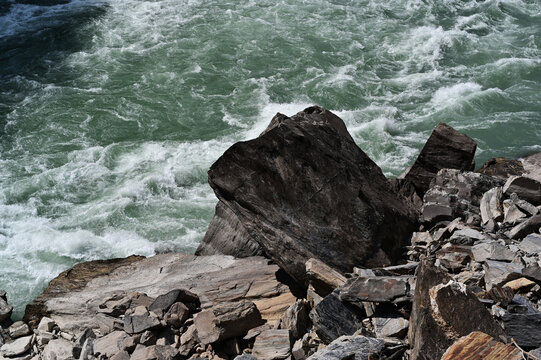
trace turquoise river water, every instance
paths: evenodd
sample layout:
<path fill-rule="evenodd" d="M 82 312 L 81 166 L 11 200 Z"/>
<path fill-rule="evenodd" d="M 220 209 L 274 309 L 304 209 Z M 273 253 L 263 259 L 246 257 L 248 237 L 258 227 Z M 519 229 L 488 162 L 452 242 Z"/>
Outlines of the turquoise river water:
<path fill-rule="evenodd" d="M 436 123 L 443 121 L 478 140 L 477 164 L 496 156 L 518 157 L 541 149 L 541 0 L 398 0 L 382 1 L 354 0 L 0 0 L 0 289 L 5 289 L 20 318 L 26 302 L 38 295 L 50 279 L 77 262 L 137 254 L 148 255 L 164 251 L 194 252 L 212 217 L 216 200 L 206 181 L 206 169 L 234 142 L 255 137 L 278 111 L 291 115 L 311 104 L 323 105 L 343 118 L 359 146 L 375 160 L 389 177 L 398 174 L 413 161 Z"/>

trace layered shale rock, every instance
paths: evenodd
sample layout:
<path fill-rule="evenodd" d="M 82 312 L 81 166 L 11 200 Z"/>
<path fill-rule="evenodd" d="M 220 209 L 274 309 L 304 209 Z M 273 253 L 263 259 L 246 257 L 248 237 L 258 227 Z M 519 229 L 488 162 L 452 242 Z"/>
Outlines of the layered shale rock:
<path fill-rule="evenodd" d="M 224 153 L 209 170 L 209 182 L 219 200 L 237 216 L 230 228 L 244 228 L 252 239 L 242 236 L 237 245 L 244 250 L 253 239 L 260 246 L 264 253 L 301 284 L 306 284 L 305 262 L 313 257 L 342 272 L 347 272 L 357 265 L 382 265 L 396 260 L 416 222 L 414 211 L 396 194 L 378 166 L 356 145 L 340 118 L 328 111 L 318 107 L 311 107 L 291 117 L 280 114 L 275 116 L 266 130 L 256 139 L 235 144 Z M 207 250 L 224 248 L 222 236 L 206 237 L 197 253 L 204 254 Z M 224 215 L 219 213 L 220 220 L 214 222 L 223 221 Z"/>

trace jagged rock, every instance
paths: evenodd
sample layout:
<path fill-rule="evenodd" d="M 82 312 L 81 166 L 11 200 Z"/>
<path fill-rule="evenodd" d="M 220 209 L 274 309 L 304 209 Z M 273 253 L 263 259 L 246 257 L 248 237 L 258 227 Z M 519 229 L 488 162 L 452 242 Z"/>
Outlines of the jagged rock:
<path fill-rule="evenodd" d="M 523 175 L 531 178 L 541 182 L 541 152 L 533 154 L 523 159 L 522 161 L 525 172 Z"/>
<path fill-rule="evenodd" d="M 419 359 L 438 360 L 450 344 L 444 333 L 439 328 L 439 326 L 431 315 L 429 290 L 436 285 L 443 283 L 447 283 L 451 279 L 449 275 L 441 269 L 437 268 L 427 260 L 422 260 L 419 265 L 416 272 L 416 277 L 415 294 L 413 298 L 413 304 L 409 322 L 408 337 L 411 348 L 411 360 Z"/>
<path fill-rule="evenodd" d="M 451 127 L 444 123 L 439 123 L 433 131 L 415 162 L 404 177 L 407 180 L 412 182 L 418 190 L 419 194 L 424 194 L 428 190 L 431 181 L 440 169 L 456 169 L 468 171 L 473 170 L 474 164 L 474 156 L 477 145 L 474 140 L 466 135 L 455 130 Z"/>
<path fill-rule="evenodd" d="M 209 172 L 209 182 L 218 198 L 235 213 L 248 233 L 263 249 L 265 254 L 272 259 L 300 284 L 306 284 L 305 262 L 311 258 L 316 258 L 339 271 L 348 272 L 355 266 L 368 264 L 375 265 L 396 260 L 416 222 L 415 212 L 395 193 L 379 168 L 354 142 L 341 119 L 328 111 L 318 107 L 310 107 L 290 118 L 281 114 L 276 115 L 267 129 L 256 139 L 234 144 L 212 166 Z"/>
<path fill-rule="evenodd" d="M 510 288 L 505 286 L 503 287 L 496 285 L 495 284 L 487 293 L 487 295 L 493 300 L 500 303 L 504 306 L 507 306 L 512 300 L 514 296 L 514 291 Z"/>
<path fill-rule="evenodd" d="M 535 266 L 528 266 L 522 270 L 522 275 L 538 283 L 539 284 L 541 284 L 541 268 L 537 265 L 533 265 Z"/>
<path fill-rule="evenodd" d="M 259 244 L 252 239 L 235 213 L 224 203 L 219 201 L 216 207 L 214 216 L 203 239 L 197 249 L 195 255 L 216 255 L 221 254 L 230 255 L 241 258 L 244 257 L 263 255 L 263 250 Z"/>
<path fill-rule="evenodd" d="M 520 239 L 526 236 L 531 233 L 537 232 L 541 226 L 541 214 L 530 217 L 528 220 L 527 220 L 516 226 L 508 232 L 508 237 L 512 239 Z"/>
<path fill-rule="evenodd" d="M 503 192 L 508 195 L 516 193 L 520 199 L 527 201 L 536 206 L 541 204 L 541 182 L 538 181 L 531 178 L 519 176 L 514 176 L 509 178 L 503 187 Z"/>
<path fill-rule="evenodd" d="M 218 304 L 208 310 L 203 311 L 195 315 L 194 322 L 200 342 L 204 344 L 209 344 L 218 341 L 244 335 L 249 330 L 263 324 L 264 322 L 255 304 L 249 301 L 238 301 L 240 302 Z"/>
<path fill-rule="evenodd" d="M 139 341 L 140 344 L 146 346 L 155 345 L 157 339 L 155 334 L 154 333 L 154 332 L 147 330 L 141 334 Z"/>
<path fill-rule="evenodd" d="M 410 291 L 409 276 L 378 276 L 376 277 L 358 277 L 350 279 L 339 291 L 339 299 L 343 301 L 355 304 L 359 304 L 364 301 L 377 302 L 391 302 L 395 300 L 409 295 Z"/>
<path fill-rule="evenodd" d="M 85 284 L 75 292 L 71 292 L 69 287 L 62 287 L 66 278 L 70 280 L 71 272 L 64 273 L 60 282 L 52 281 L 50 286 L 55 286 L 54 290 L 47 290 L 29 305 L 25 318 L 38 320 L 43 315 L 51 316 L 62 330 L 77 335 L 87 328 L 111 331 L 115 328 L 115 318 L 99 313 L 97 308 L 109 294 L 119 291 L 131 292 L 135 290 L 146 293 L 152 298 L 166 293 L 173 289 L 188 289 L 199 296 L 202 308 L 207 309 L 218 303 L 247 299 L 255 302 L 257 307 L 261 299 L 261 306 L 274 303 L 281 306 L 269 307 L 267 315 L 278 318 L 295 300 L 288 287 L 277 280 L 278 265 L 269 265 L 269 260 L 261 257 L 238 259 L 226 255 L 197 257 L 192 255 L 168 253 L 159 255 L 118 266 L 115 270 L 107 274 L 92 274 L 90 270 L 94 267 L 93 262 L 78 264 L 79 268 L 88 264 L 89 269 L 75 272 L 76 275 L 86 274 L 84 279 L 73 279 L 77 283 L 81 281 Z M 281 312 L 277 314 L 270 312 L 274 309 Z M 138 304 L 134 299 L 131 306 Z"/>
<path fill-rule="evenodd" d="M 104 299 L 103 303 L 99 305 L 99 309 L 98 311 L 104 314 L 115 317 L 120 317 L 118 316 L 123 315 L 130 306 L 131 302 L 131 297 L 124 292 L 119 292 L 112 294 L 109 298 Z"/>
<path fill-rule="evenodd" d="M 501 187 L 495 187 L 485 193 L 482 198 L 480 204 L 480 209 L 481 213 L 482 223 L 485 224 L 490 220 L 497 221 L 501 221 L 503 218 L 503 213 L 502 202 L 503 192 Z"/>
<path fill-rule="evenodd" d="M 283 314 L 297 299 L 294 295 L 288 292 L 271 298 L 263 298 L 254 300 L 254 303 L 257 307 L 260 313 L 262 318 L 269 324 L 273 326 L 278 324 Z"/>
<path fill-rule="evenodd" d="M 503 204 L 504 212 L 504 217 L 503 222 L 507 224 L 516 224 L 522 220 L 520 219 L 525 219 L 527 216 L 524 212 L 520 210 L 518 206 L 511 200 L 507 199 L 508 200 L 504 200 Z"/>
<path fill-rule="evenodd" d="M 48 342 L 41 355 L 42 360 L 70 360 L 75 358 L 73 354 L 74 348 L 73 343 L 67 340 L 63 339 L 55 339 Z"/>
<path fill-rule="evenodd" d="M 322 341 L 328 344 L 337 338 L 343 335 L 351 335 L 362 327 L 362 314 L 358 308 L 342 303 L 334 291 L 324 298 L 310 313 L 310 318 L 316 333 Z"/>
<path fill-rule="evenodd" d="M 407 333 L 409 324 L 408 320 L 401 317 L 373 317 L 372 322 L 376 336 L 376 337 L 381 338 L 386 338 L 390 337 L 401 338 Z"/>
<path fill-rule="evenodd" d="M 129 334 L 141 333 L 146 330 L 153 329 L 162 326 L 161 322 L 158 318 L 151 315 L 144 305 L 136 308 L 134 314 L 126 314 L 124 318 L 124 331 Z"/>
<path fill-rule="evenodd" d="M 10 337 L 14 339 L 17 338 L 28 335 L 31 333 L 30 329 L 27 324 L 21 321 L 18 321 L 14 323 L 8 328 L 8 330 Z"/>
<path fill-rule="evenodd" d="M 541 235 L 539 234 L 530 234 L 524 238 L 517 246 L 523 251 L 526 253 L 530 253 L 539 254 L 541 253 Z"/>
<path fill-rule="evenodd" d="M 354 334 L 353 336 L 341 336 L 328 345 L 328 346 L 309 357 L 308 360 L 369 360 L 375 358 L 380 355 L 384 347 L 385 341 Z"/>
<path fill-rule="evenodd" d="M 440 262 L 442 266 L 449 270 L 453 272 L 457 272 L 461 270 L 470 260 L 472 256 L 471 250 L 471 246 L 450 245 L 446 244 L 448 245 L 437 251 L 436 256 Z"/>
<path fill-rule="evenodd" d="M 30 349 L 32 344 L 33 336 L 22 337 L 17 339 L 10 343 L 7 343 L 2 346 L 0 350 L 0 355 L 7 357 L 15 357 L 21 355 L 25 353 Z"/>
<path fill-rule="evenodd" d="M 176 302 L 169 308 L 167 312 L 164 316 L 164 320 L 165 320 L 167 324 L 177 329 L 181 327 L 189 316 L 190 310 L 181 302 Z"/>
<path fill-rule="evenodd" d="M 256 357 L 250 354 L 243 354 L 238 356 L 233 360 L 259 360 Z"/>
<path fill-rule="evenodd" d="M 478 262 L 485 262 L 486 260 L 507 261 L 512 261 L 515 257 L 517 255 L 506 247 L 506 246 L 494 241 L 489 242 L 482 242 L 475 245 L 471 248 L 474 260 Z"/>
<path fill-rule="evenodd" d="M 533 287 L 534 287 L 536 283 L 526 278 L 522 277 L 523 278 L 516 279 L 504 284 L 504 288 L 505 287 L 509 288 L 515 292 L 523 292 L 527 291 Z"/>
<path fill-rule="evenodd" d="M 131 337 L 123 331 L 115 331 L 100 338 L 95 339 L 93 342 L 93 349 L 95 355 L 101 355 L 107 357 L 111 357 L 116 354 L 124 350 L 124 342 Z"/>
<path fill-rule="evenodd" d="M 140 345 L 138 345 L 135 350 L 131 355 L 130 360 L 180 360 L 179 350 L 167 345 L 155 345 L 147 347 Z"/>
<path fill-rule="evenodd" d="M 487 290 L 489 290 L 495 285 L 502 285 L 507 282 L 514 279 L 519 278 L 522 270 L 523 266 L 513 263 L 502 262 L 500 261 L 486 260 L 484 265 L 485 275 L 485 281 Z"/>
<path fill-rule="evenodd" d="M 450 221 L 458 217 L 464 218 L 475 217 L 479 212 L 480 201 L 485 192 L 495 187 L 503 185 L 504 181 L 499 179 L 472 172 L 463 172 L 459 170 L 451 169 L 442 169 L 436 174 L 433 185 L 426 193 L 423 199 L 422 217 L 425 223 L 432 224 L 444 220 Z"/>
<path fill-rule="evenodd" d="M 180 337 L 180 345 L 179 349 L 180 355 L 186 357 L 194 350 L 198 343 L 197 331 L 196 327 L 192 323 L 187 329 Z"/>
<path fill-rule="evenodd" d="M 199 297 L 195 294 L 185 289 L 175 289 L 177 290 L 172 290 L 167 293 L 163 295 L 158 296 L 154 302 L 149 306 L 149 310 L 161 316 L 168 311 L 171 306 L 176 303 L 180 302 L 182 303 L 193 311 L 200 306 L 200 302 Z"/>
<path fill-rule="evenodd" d="M 400 178 L 390 179 L 389 180 L 393 190 L 405 199 L 416 212 L 419 213 L 423 203 L 422 197 L 420 197 L 414 184 L 407 180 L 399 177 Z"/>
<path fill-rule="evenodd" d="M 128 352 L 126 351 L 122 351 L 116 354 L 117 355 L 112 356 L 110 360 L 130 360 L 130 356 Z"/>
<path fill-rule="evenodd" d="M 432 235 L 427 231 L 423 232 L 415 232 L 412 234 L 411 243 L 413 245 L 429 245 L 433 240 Z"/>
<path fill-rule="evenodd" d="M 43 317 L 42 317 L 38 325 L 38 330 L 41 331 L 51 332 L 56 324 L 53 320 L 45 316 Z"/>
<path fill-rule="evenodd" d="M 521 351 L 511 344 L 505 344 L 496 340 L 491 336 L 481 332 L 475 331 L 457 340 L 444 354 L 441 360 L 475 359 L 506 360 L 521 360 L 523 359 Z"/>
<path fill-rule="evenodd" d="M 410 262 L 405 264 L 392 266 L 381 268 L 375 268 L 372 270 L 372 274 L 367 276 L 393 276 L 410 275 L 414 275 L 416 269 L 418 265 L 418 262 Z M 362 276 L 364 275 L 359 275 Z"/>
<path fill-rule="evenodd" d="M 518 345 L 524 348 L 531 349 L 541 347 L 541 312 L 534 310 L 528 309 L 523 313 L 507 313 L 502 317 L 506 334 L 514 339 Z"/>
<path fill-rule="evenodd" d="M 79 360 L 90 360 L 93 355 L 94 351 L 93 347 L 94 339 L 92 338 L 87 338 L 83 344 L 80 351 Z"/>
<path fill-rule="evenodd" d="M 336 288 L 345 284 L 346 280 L 344 276 L 321 261 L 313 258 L 311 258 L 306 263 L 306 272 L 311 285 L 318 295 L 324 297 L 331 293 Z"/>
<path fill-rule="evenodd" d="M 485 235 L 479 231 L 471 228 L 465 227 L 466 228 L 459 229 L 453 232 L 449 240 L 452 244 L 471 245 L 477 241 L 482 241 L 488 239 Z"/>
<path fill-rule="evenodd" d="M 524 168 L 521 161 L 516 160 L 512 159 L 500 158 L 492 158 L 485 163 L 478 171 L 480 173 L 489 176 L 505 179 L 515 175 L 522 175 L 524 172 Z"/>
<path fill-rule="evenodd" d="M 82 347 L 84 344 L 88 339 L 92 339 L 92 340 L 96 338 L 96 334 L 90 329 L 86 328 L 83 332 L 76 340 L 75 343 L 77 346 Z"/>
<path fill-rule="evenodd" d="M 538 212 L 539 214 L 539 210 L 537 207 L 522 199 L 520 199 L 516 193 L 512 193 L 509 200 L 511 200 L 513 204 L 514 204 L 522 211 L 532 216 L 537 214 Z"/>
<path fill-rule="evenodd" d="M 291 345 L 289 333 L 288 329 L 271 329 L 261 332 L 256 338 L 252 353 L 258 360 L 275 360 L 290 359 L 291 352 L 290 354 Z"/>
<path fill-rule="evenodd" d="M 2 323 L 7 320 L 10 319 L 13 309 L 13 307 L 7 303 L 7 299 L 5 291 L 2 291 L 2 296 L 0 296 L 0 323 Z"/>
<path fill-rule="evenodd" d="M 290 306 L 283 315 L 280 322 L 280 328 L 289 330 L 291 335 L 292 339 L 297 339 L 301 338 L 304 333 L 306 333 L 309 323 L 309 311 L 307 301 L 302 299 L 298 299 L 296 303 Z"/>

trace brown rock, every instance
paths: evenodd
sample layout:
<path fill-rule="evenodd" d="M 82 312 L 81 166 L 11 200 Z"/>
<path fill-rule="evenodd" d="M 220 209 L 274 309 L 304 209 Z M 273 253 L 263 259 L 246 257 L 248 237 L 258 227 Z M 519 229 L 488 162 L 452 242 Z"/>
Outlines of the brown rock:
<path fill-rule="evenodd" d="M 102 337 L 94 340 L 94 354 L 99 355 L 106 357 L 111 357 L 120 352 L 124 350 L 123 344 L 130 336 L 122 331 L 115 331 Z"/>
<path fill-rule="evenodd" d="M 300 338 L 306 333 L 309 323 L 309 311 L 307 301 L 302 299 L 299 299 L 285 311 L 280 321 L 280 328 L 289 330 L 291 337 L 295 340 Z"/>
<path fill-rule="evenodd" d="M 506 345 L 501 342 L 497 341 L 491 336 L 481 332 L 475 331 L 466 336 L 464 336 L 457 340 L 444 354 L 441 360 L 456 360 L 460 359 L 477 360 L 521 360 L 523 359 L 521 351 L 511 344 Z"/>
<path fill-rule="evenodd" d="M 336 288 L 346 283 L 346 278 L 341 274 L 324 263 L 317 259 L 311 258 L 306 263 L 306 272 L 310 283 L 318 295 L 324 297 L 331 293 Z"/>
<path fill-rule="evenodd" d="M 505 179 L 507 179 L 511 176 L 518 175 L 522 175 L 524 172 L 524 168 L 521 161 L 516 160 L 512 159 L 500 158 L 492 158 L 485 163 L 478 171 L 478 172 L 483 174 L 489 176 Z"/>
<path fill-rule="evenodd" d="M 210 344 L 222 340 L 245 335 L 247 331 L 263 324 L 264 322 L 255 304 L 249 301 L 238 301 L 240 302 L 218 304 L 211 308 L 203 311 L 195 315 L 194 322 L 200 342 L 204 344 Z"/>
<path fill-rule="evenodd" d="M 291 347 L 289 332 L 287 329 L 270 329 L 262 332 L 257 336 L 254 345 L 252 354 L 259 360 L 276 360 L 289 359 L 291 355 L 290 351 Z"/>
<path fill-rule="evenodd" d="M 469 171 L 473 170 L 474 166 L 474 157 L 476 149 L 476 145 L 475 141 L 466 135 L 455 130 L 451 127 L 443 123 L 439 123 L 434 130 L 424 146 L 415 162 L 406 174 L 404 178 L 414 184 L 420 194 L 424 194 L 428 189 L 432 180 L 440 169 L 455 169 Z"/>
<path fill-rule="evenodd" d="M 409 295 L 410 287 L 408 281 L 410 277 L 406 276 L 402 277 L 378 276 L 380 277 L 358 277 L 350 279 L 339 291 L 339 296 L 341 301 L 343 301 L 355 304 L 359 304 L 364 301 L 377 302 L 390 302 L 396 299 Z"/>
<path fill-rule="evenodd" d="M 218 198 L 235 214 L 254 241 L 258 243 L 267 255 L 299 283 L 306 285 L 305 262 L 311 258 L 317 258 L 340 272 L 349 272 L 355 265 L 384 265 L 399 258 L 401 250 L 416 222 L 415 213 L 406 202 L 395 193 L 379 167 L 357 146 L 349 134 L 342 120 L 328 111 L 318 107 L 310 107 L 290 118 L 280 114 L 276 115 L 265 132 L 256 139 L 235 144 L 224 153 L 212 166 L 209 172 L 209 182 Z"/>

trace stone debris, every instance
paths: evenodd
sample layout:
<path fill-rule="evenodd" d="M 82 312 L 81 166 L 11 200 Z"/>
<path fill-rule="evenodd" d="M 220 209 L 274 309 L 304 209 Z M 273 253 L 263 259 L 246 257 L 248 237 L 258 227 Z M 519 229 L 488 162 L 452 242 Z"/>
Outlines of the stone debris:
<path fill-rule="evenodd" d="M 235 145 L 210 171 L 210 181 L 219 198 L 216 214 L 197 253 L 209 255 L 160 254 L 146 259 L 138 256 L 81 263 L 52 280 L 41 296 L 28 304 L 23 321 L 11 322 L 12 307 L 7 303 L 6 293 L 0 290 L 0 359 L 50 360 L 73 359 L 88 360 L 261 359 L 356 359 L 431 360 L 470 359 L 513 360 L 541 353 L 541 255 L 540 155 L 527 158 L 522 169 L 516 161 L 495 160 L 478 173 L 471 171 L 475 142 L 442 123 L 436 128 L 412 168 L 401 179 L 387 181 L 378 167 L 355 145 L 340 119 L 322 108 L 311 107 L 291 118 L 278 114 L 258 140 Z M 295 144 L 299 136 L 319 144 L 308 153 L 299 152 Z M 344 164 L 327 163 L 333 156 L 339 160 L 338 148 L 346 152 Z M 279 173 L 268 171 L 278 158 L 281 162 Z M 263 189 L 250 180 L 252 175 L 263 181 Z M 295 153 L 303 156 L 297 165 L 290 161 Z M 271 159 L 265 150 L 282 149 Z"/>

